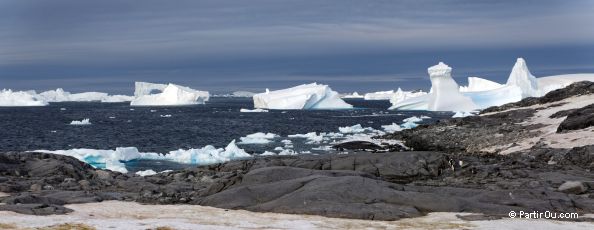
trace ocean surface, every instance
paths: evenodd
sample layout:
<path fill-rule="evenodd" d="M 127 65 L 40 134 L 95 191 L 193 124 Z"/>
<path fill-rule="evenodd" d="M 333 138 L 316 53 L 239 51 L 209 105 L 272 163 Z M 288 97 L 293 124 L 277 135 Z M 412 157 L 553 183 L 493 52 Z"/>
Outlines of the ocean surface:
<path fill-rule="evenodd" d="M 367 101 L 360 99 L 345 99 L 356 109 L 340 110 L 271 110 L 266 113 L 241 113 L 240 108 L 252 109 L 253 105 L 251 98 L 220 98 L 214 97 L 204 105 L 168 107 L 132 107 L 125 103 L 76 102 L 53 103 L 44 107 L 0 107 L 0 151 L 64 150 L 76 148 L 105 149 L 114 149 L 118 147 L 135 147 L 142 152 L 166 153 L 170 151 L 180 149 L 201 148 L 207 145 L 223 148 L 233 140 L 240 142 L 240 137 L 257 132 L 273 133 L 280 136 L 273 142 L 266 144 L 237 144 L 249 153 L 260 153 L 284 146 L 281 141 L 289 135 L 313 132 L 339 133 L 338 127 L 352 126 L 357 124 L 382 131 L 381 125 L 396 123 L 401 124 L 403 119 L 414 116 L 425 116 L 432 117 L 417 123 L 431 123 L 438 119 L 449 118 L 454 113 L 444 112 L 412 111 L 391 111 L 386 109 L 391 105 L 388 101 Z M 291 139 L 296 152 L 321 153 L 325 151 L 311 151 L 321 145 L 307 144 L 305 139 Z M 92 124 L 82 126 L 70 125 L 70 121 L 88 118 Z M 134 168 L 134 163 L 126 165 Z"/>

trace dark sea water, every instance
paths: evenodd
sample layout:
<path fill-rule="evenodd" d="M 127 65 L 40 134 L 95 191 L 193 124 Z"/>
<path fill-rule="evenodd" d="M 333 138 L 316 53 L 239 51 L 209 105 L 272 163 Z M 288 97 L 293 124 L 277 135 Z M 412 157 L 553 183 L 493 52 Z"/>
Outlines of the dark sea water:
<path fill-rule="evenodd" d="M 118 147 L 137 147 L 140 151 L 165 153 L 177 149 L 200 148 L 206 145 L 212 145 L 216 147 L 224 147 L 232 140 L 256 132 L 271 132 L 285 137 L 291 134 L 314 132 L 338 132 L 338 127 L 359 124 L 381 130 L 381 126 L 395 122 L 400 124 L 404 118 L 423 115 L 432 117 L 422 122 L 431 122 L 437 119 L 452 117 L 452 113 L 441 113 L 421 111 L 391 111 L 386 109 L 391 105 L 388 101 L 365 101 L 361 99 L 346 99 L 357 109 L 341 110 L 296 110 L 282 111 L 272 110 L 267 113 L 239 113 L 240 108 L 253 108 L 252 98 L 212 98 L 206 105 L 167 107 L 130 107 L 128 103 L 73 102 L 63 103 L 53 103 L 44 107 L 0 107 L 0 151 L 25 151 L 42 149 L 53 150 L 80 148 L 103 149 L 114 149 Z M 261 145 L 239 145 L 249 152 L 260 152 L 273 149 L 277 143 Z M 92 125 L 84 126 L 68 125 L 71 121 L 89 118 Z M 172 117 L 161 117 L 165 115 Z"/>

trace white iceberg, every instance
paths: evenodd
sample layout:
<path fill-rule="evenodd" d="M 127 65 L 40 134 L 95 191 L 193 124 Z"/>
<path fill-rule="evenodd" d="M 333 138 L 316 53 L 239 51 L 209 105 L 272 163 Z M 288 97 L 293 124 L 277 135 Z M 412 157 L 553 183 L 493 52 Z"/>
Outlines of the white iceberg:
<path fill-rule="evenodd" d="M 71 156 L 79 160 L 97 167 L 124 173 L 128 172 L 124 162 L 141 159 L 156 160 L 166 160 L 186 164 L 196 164 L 200 165 L 209 164 L 220 163 L 235 159 L 241 159 L 251 157 L 251 155 L 238 147 L 233 139 L 225 149 L 220 148 L 216 148 L 210 145 L 204 147 L 199 149 L 191 149 L 185 150 L 181 149 L 169 152 L 168 154 L 164 154 L 149 152 L 139 152 L 137 148 L 133 147 L 119 147 L 114 150 L 81 149 L 59 150 L 37 150 L 32 152 L 39 152 L 57 154 Z"/>
<path fill-rule="evenodd" d="M 471 116 L 475 116 L 475 113 L 470 112 L 458 111 L 451 117 L 454 118 L 459 118 Z"/>
<path fill-rule="evenodd" d="M 370 93 L 366 93 L 364 97 L 365 100 L 390 100 L 395 92 L 393 91 L 395 90 L 391 90 L 387 91 L 382 91 Z"/>
<path fill-rule="evenodd" d="M 91 123 L 89 118 L 85 118 L 87 119 L 84 119 L 80 121 L 75 120 L 71 121 L 70 125 L 91 125 Z"/>
<path fill-rule="evenodd" d="M 268 133 L 258 132 L 256 133 L 250 134 L 244 137 L 240 138 L 241 141 L 237 144 L 267 144 L 273 141 L 271 140 L 280 136 L 273 133 Z"/>
<path fill-rule="evenodd" d="M 89 102 L 93 101 L 106 102 L 121 102 L 130 101 L 135 97 L 124 95 L 108 95 L 107 93 L 99 92 L 90 92 L 76 93 L 72 93 L 65 91 L 61 88 L 57 88 L 59 89 L 46 91 L 38 94 L 34 95 L 37 99 L 48 102 Z"/>
<path fill-rule="evenodd" d="M 439 64 L 428 68 L 433 90 L 429 95 L 428 106 L 428 110 L 433 111 L 471 111 L 477 109 L 477 107 L 474 103 L 471 98 L 467 97 L 460 93 L 458 85 L 451 76 L 452 68 L 441 62 Z"/>
<path fill-rule="evenodd" d="M 468 86 L 460 86 L 459 92 L 470 92 L 485 91 L 497 89 L 505 86 L 505 85 L 485 79 L 477 77 L 468 77 Z"/>
<path fill-rule="evenodd" d="M 404 91 L 400 88 L 398 88 L 398 90 L 391 96 L 390 101 L 392 104 L 396 104 L 409 99 L 422 96 L 425 95 L 427 95 L 427 93 L 419 90 L 420 91 Z"/>
<path fill-rule="evenodd" d="M 3 89 L 0 93 L 0 106 L 44 106 L 48 104 L 46 101 L 40 100 L 34 96 L 31 92 L 19 91 L 13 91 L 10 89 Z"/>
<path fill-rule="evenodd" d="M 360 95 L 358 92 L 354 92 L 351 94 L 347 94 L 341 95 L 341 98 L 364 98 L 364 95 Z"/>
<path fill-rule="evenodd" d="M 459 88 L 463 97 L 470 98 L 476 109 L 483 109 L 492 106 L 496 106 L 519 101 L 527 97 L 536 97 L 543 96 L 550 91 L 565 87 L 575 82 L 582 81 L 594 81 L 594 74 L 574 74 L 558 75 L 539 78 L 534 77 L 530 72 L 524 59 L 518 58 L 510 74 L 506 84 L 502 85 L 485 79 L 477 78 L 469 78 L 469 86 Z M 439 93 L 442 97 L 436 96 L 436 83 L 444 83 L 432 79 L 433 92 L 429 94 L 407 99 L 400 101 L 392 101 L 392 105 L 389 109 L 410 110 L 436 110 L 432 107 L 439 103 L 434 103 L 442 99 L 458 105 L 462 104 L 465 105 L 468 103 L 459 103 L 459 95 L 451 90 L 441 91 L 446 93 Z M 469 108 L 473 106 L 463 109 L 454 107 L 450 111 L 470 112 Z"/>
<path fill-rule="evenodd" d="M 506 86 L 516 86 L 520 88 L 522 92 L 522 98 L 531 97 L 536 97 L 540 96 L 539 88 L 537 78 L 531 74 L 524 59 L 522 58 L 518 58 L 512 69 L 507 81 Z"/>
<path fill-rule="evenodd" d="M 257 94 L 253 96 L 254 106 L 255 108 L 268 109 L 284 109 L 288 110 L 303 109 L 348 109 L 353 108 L 353 106 L 343 101 L 339 96 L 339 94 L 326 85 L 317 84 L 316 82 L 311 84 L 306 84 L 286 89 L 271 91 L 268 90 L 264 93 Z"/>
<path fill-rule="evenodd" d="M 240 108 L 240 112 L 245 113 L 252 113 L 265 112 L 269 112 L 268 110 L 262 109 L 246 109 L 242 108 L 241 110 Z"/>
<path fill-rule="evenodd" d="M 209 92 L 196 90 L 183 86 L 172 84 L 158 84 L 142 82 L 135 82 L 135 97 L 130 104 L 132 106 L 162 106 L 185 105 L 204 104 L 209 98 Z"/>

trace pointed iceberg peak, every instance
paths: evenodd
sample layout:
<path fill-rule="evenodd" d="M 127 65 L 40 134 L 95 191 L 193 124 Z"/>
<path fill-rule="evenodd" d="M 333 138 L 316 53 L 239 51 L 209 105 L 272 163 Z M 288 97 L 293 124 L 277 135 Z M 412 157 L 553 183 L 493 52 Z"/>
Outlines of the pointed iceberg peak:
<path fill-rule="evenodd" d="M 430 76 L 430 77 L 439 76 L 450 76 L 451 74 L 452 68 L 442 62 L 440 62 L 436 65 L 432 66 L 428 68 L 428 72 Z"/>
<path fill-rule="evenodd" d="M 540 96 L 538 92 L 538 82 L 535 76 L 531 74 L 527 66 L 526 61 L 522 58 L 518 58 L 514 66 L 513 67 L 508 79 L 506 85 L 511 86 L 515 86 L 519 87 L 522 91 L 522 98 L 529 97 Z"/>

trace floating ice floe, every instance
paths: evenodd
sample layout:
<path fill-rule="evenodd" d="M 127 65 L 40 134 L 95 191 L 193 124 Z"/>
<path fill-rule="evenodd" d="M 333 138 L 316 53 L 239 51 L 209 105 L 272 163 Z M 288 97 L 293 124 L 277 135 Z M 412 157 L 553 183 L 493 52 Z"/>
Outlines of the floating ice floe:
<path fill-rule="evenodd" d="M 85 118 L 87 119 L 84 119 L 80 121 L 75 120 L 71 121 L 70 125 L 91 125 L 91 123 L 89 118 Z"/>
<path fill-rule="evenodd" d="M 160 115 L 160 117 L 167 118 L 169 118 L 173 116 L 170 114 L 166 114 L 164 115 Z"/>
<path fill-rule="evenodd" d="M 314 144 L 322 142 L 324 140 L 324 136 L 320 133 L 320 135 L 319 135 L 315 132 L 311 132 L 304 134 L 300 134 L 288 135 L 289 138 L 304 138 L 307 140 L 306 144 Z"/>
<path fill-rule="evenodd" d="M 143 82 L 135 82 L 135 97 L 130 104 L 132 106 L 163 106 L 186 105 L 203 104 L 209 100 L 209 92 L 205 91 L 200 91 L 174 84 L 159 84 Z"/>
<path fill-rule="evenodd" d="M 374 129 L 370 128 L 371 127 L 364 128 L 359 124 L 355 124 L 357 125 L 344 127 L 339 127 L 339 132 L 344 134 L 355 133 L 361 133 L 366 131 L 370 131 Z"/>
<path fill-rule="evenodd" d="M 531 74 L 524 59 L 519 57 L 514 65 L 505 85 L 494 82 L 484 79 L 473 77 L 468 79 L 469 85 L 460 87 L 458 91 L 462 93 L 462 97 L 470 98 L 476 109 L 483 109 L 492 106 L 496 106 L 519 101 L 524 98 L 529 97 L 540 97 L 551 91 L 568 86 L 572 83 L 580 81 L 594 81 L 594 74 L 571 74 L 559 75 L 537 78 Z M 389 109 L 410 110 L 433 110 L 456 111 L 462 111 L 466 112 L 473 111 L 472 106 L 465 99 L 461 99 L 459 93 L 454 92 L 453 87 L 448 87 L 449 90 L 440 90 L 436 93 L 436 88 L 441 88 L 444 86 L 443 81 L 434 81 L 438 79 L 448 79 L 431 77 L 432 85 L 432 90 L 429 94 L 400 101 L 392 101 L 392 105 Z M 444 102 L 452 101 L 450 102 L 456 106 L 445 106 L 441 103 L 434 103 L 439 101 Z M 451 67 L 448 71 L 435 71 L 435 73 L 444 73 L 451 72 Z M 456 83 L 452 79 L 447 85 L 451 85 Z M 446 70 L 449 68 L 441 67 Z M 459 101 L 466 101 L 462 103 Z"/>
<path fill-rule="evenodd" d="M 265 112 L 269 112 L 268 110 L 262 109 L 256 108 L 258 109 L 246 109 L 242 108 L 241 110 L 240 108 L 240 112 L 245 113 L 250 113 Z"/>
<path fill-rule="evenodd" d="M 137 148 L 133 147 L 120 147 L 113 150 L 80 149 L 60 150 L 51 151 L 49 150 L 37 150 L 32 152 L 40 152 L 64 155 L 75 157 L 79 160 L 90 164 L 96 167 L 124 173 L 128 172 L 125 166 L 124 162 L 141 159 L 154 160 L 165 160 L 187 164 L 196 164 L 200 165 L 220 163 L 235 159 L 248 158 L 252 156 L 236 145 L 234 140 L 225 148 L 216 148 L 210 145 L 204 147 L 199 149 L 191 149 L 185 150 L 181 149 L 169 152 L 168 154 L 164 154 L 149 152 L 139 152 Z"/>
<path fill-rule="evenodd" d="M 431 118 L 427 116 L 423 116 L 417 117 L 419 116 L 414 116 L 404 119 L 403 118 L 403 123 L 399 125 L 400 124 L 393 123 L 389 125 L 383 125 L 381 126 L 384 131 L 390 133 L 401 131 L 405 129 L 410 129 L 414 128 L 418 126 L 417 122 L 420 122 L 425 119 L 429 119 Z"/>
<path fill-rule="evenodd" d="M 250 134 L 244 137 L 239 138 L 241 141 L 237 144 L 267 144 L 273 141 L 271 140 L 280 136 L 272 133 L 268 133 L 258 132 L 256 133 Z"/>
<path fill-rule="evenodd" d="M 334 91 L 328 86 L 314 83 L 296 86 L 291 88 L 273 91 L 268 90 L 264 93 L 260 93 L 253 96 L 254 106 L 255 108 L 268 109 L 293 109 L 291 110 L 300 109 L 348 109 L 353 108 L 353 106 L 345 102 L 340 98 L 338 93 Z"/>

